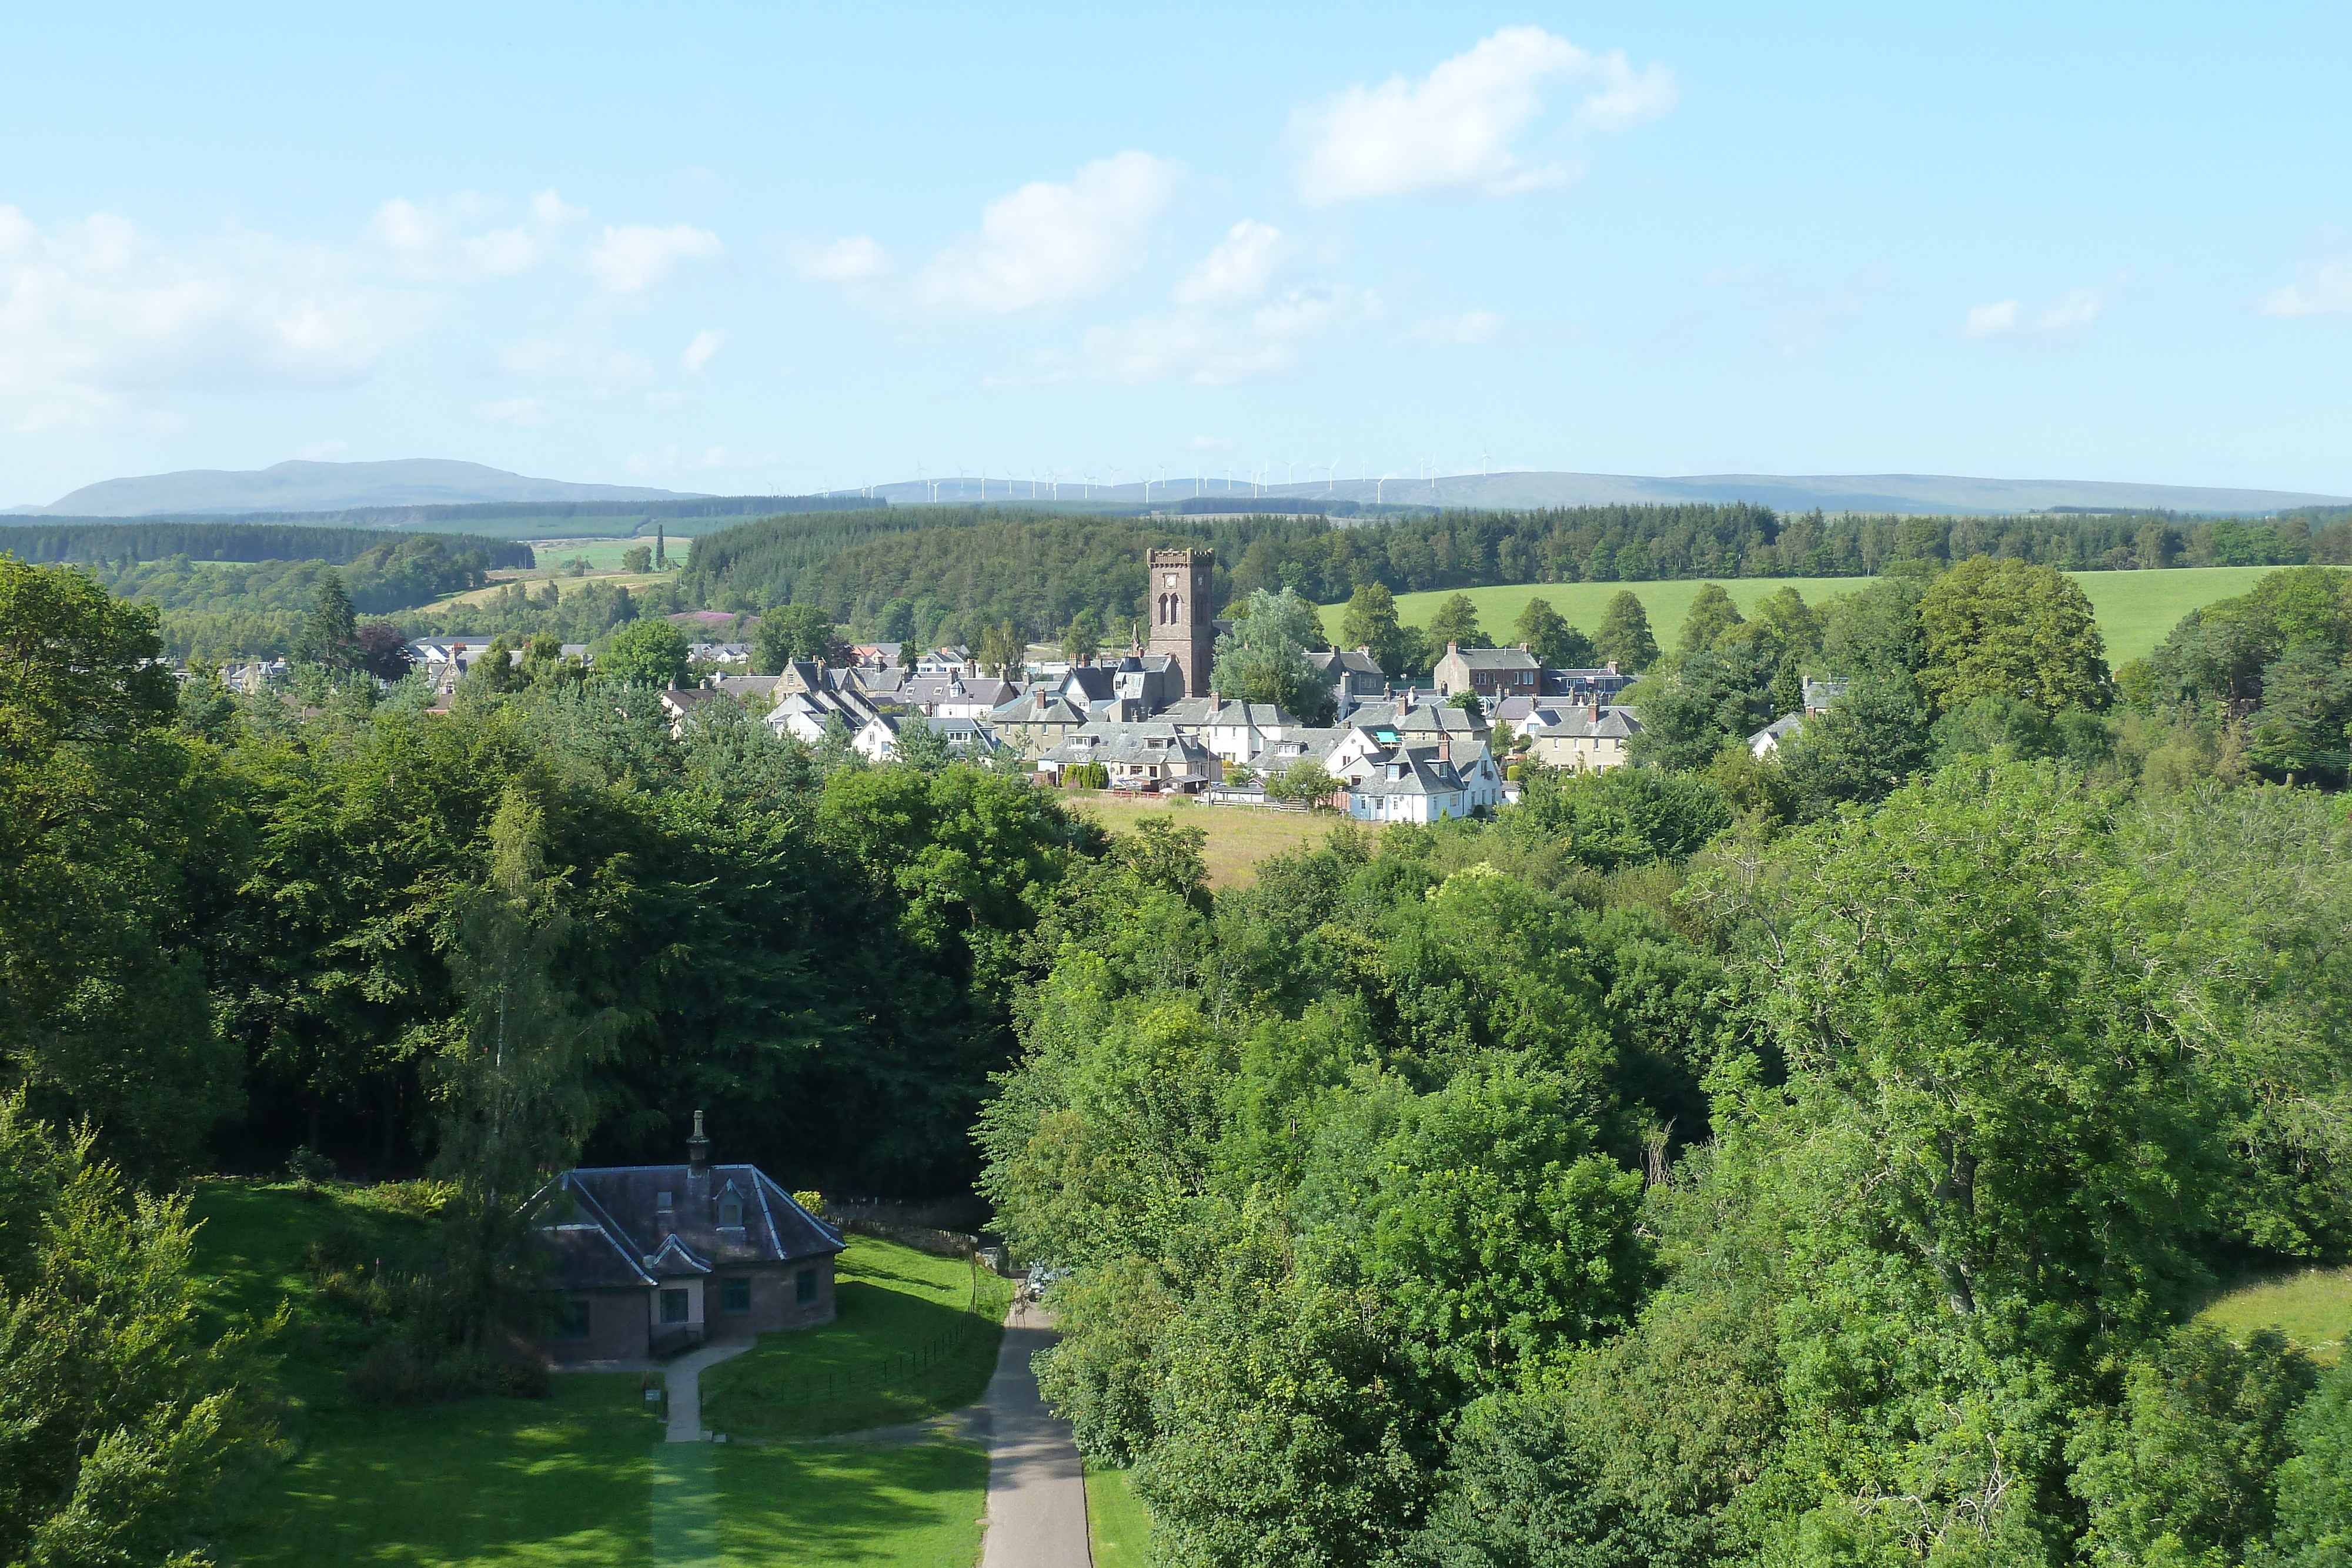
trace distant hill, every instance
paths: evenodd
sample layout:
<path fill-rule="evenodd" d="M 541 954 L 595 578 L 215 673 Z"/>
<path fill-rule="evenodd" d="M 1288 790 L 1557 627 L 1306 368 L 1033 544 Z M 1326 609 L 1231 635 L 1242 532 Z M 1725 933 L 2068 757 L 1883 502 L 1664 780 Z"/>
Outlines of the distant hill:
<path fill-rule="evenodd" d="M 36 514 L 72 517 L 138 517 L 168 514 L 329 511 L 360 507 L 503 503 L 560 503 L 681 499 L 681 493 L 656 488 L 573 483 L 530 477 L 471 463 L 433 458 L 349 463 L 288 461 L 259 471 L 198 470 L 109 480 L 77 489 Z"/>
<path fill-rule="evenodd" d="M 1326 480 L 1254 486 L 1214 475 L 1153 479 L 1147 498 L 1144 484 L 1060 483 L 1061 505 L 1085 499 L 1096 504 L 1179 508 L 1190 500 L 1228 498 L 1237 513 L 1257 496 L 1375 505 L 1507 509 L 1635 504 L 1751 503 L 1786 513 L 1823 512 L 1930 515 L 1996 515 L 2054 510 L 2086 511 L 2163 510 L 2181 513 L 2263 515 L 2297 507 L 2345 504 L 2346 497 L 2308 493 L 2072 480 L 2014 480 L 1927 475 L 1827 476 L 1717 475 L 1670 477 L 1517 470 L 1496 474 Z M 961 478 L 876 486 L 873 494 L 900 506 L 929 500 L 966 504 L 982 498 L 1016 507 L 1030 505 L 1031 480 Z M 1055 486 L 1044 486 L 1038 502 L 1053 497 Z"/>

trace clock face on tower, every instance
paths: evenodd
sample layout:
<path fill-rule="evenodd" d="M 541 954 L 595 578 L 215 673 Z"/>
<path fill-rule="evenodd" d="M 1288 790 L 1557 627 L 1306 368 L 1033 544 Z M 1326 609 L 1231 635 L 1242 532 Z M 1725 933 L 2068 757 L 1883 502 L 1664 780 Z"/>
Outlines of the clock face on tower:
<path fill-rule="evenodd" d="M 1167 587 L 1173 588 L 1178 585 L 1178 577 L 1172 573 L 1167 575 L 1165 580 Z"/>

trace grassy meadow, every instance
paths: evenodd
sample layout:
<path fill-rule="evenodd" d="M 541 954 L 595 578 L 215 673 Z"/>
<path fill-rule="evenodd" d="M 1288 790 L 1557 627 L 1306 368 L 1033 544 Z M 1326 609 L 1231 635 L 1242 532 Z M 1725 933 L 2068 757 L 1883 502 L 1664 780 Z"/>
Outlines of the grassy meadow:
<path fill-rule="evenodd" d="M 1321 841 L 1341 818 L 1327 813 L 1307 814 L 1238 806 L 1213 806 L 1186 798 L 1125 795 L 1105 791 L 1066 790 L 1066 801 L 1113 832 L 1130 831 L 1133 823 L 1146 813 L 1166 813 L 1181 823 L 1202 827 L 1209 837 L 1203 852 L 1212 889 L 1246 886 L 1255 881 L 1256 863 L 1271 855 Z"/>
<path fill-rule="evenodd" d="M 418 1189 L 206 1181 L 196 1191 L 198 1270 L 218 1282 L 207 1312 L 213 1326 L 290 1307 L 277 1372 L 289 1457 L 257 1481 L 238 1520 L 213 1545 L 224 1568 L 282 1568 L 331 1562 L 412 1568 L 509 1568 L 537 1563 L 635 1568 L 693 1561 L 744 1568 L 862 1563 L 894 1568 L 969 1568 L 978 1556 L 988 1468 L 985 1451 L 963 1441 L 666 1444 L 659 1405 L 646 1400 L 639 1375 L 559 1375 L 547 1399 L 487 1397 L 399 1409 L 362 1404 L 346 1392 L 341 1374 L 365 1352 L 365 1332 L 316 1295 L 310 1267 L 313 1243 L 339 1234 L 342 1251 L 395 1260 L 427 1242 L 429 1221 Z M 861 1237 L 845 1256 L 842 1307 L 848 1332 L 782 1336 L 729 1364 L 759 1374 L 809 1350 L 811 1362 L 882 1370 L 859 1397 L 807 1413 L 754 1409 L 759 1377 L 741 1379 L 729 1419 L 739 1437 L 755 1428 L 840 1431 L 968 1403 L 984 1389 L 1009 1283 L 983 1274 L 981 1311 L 994 1315 L 966 1339 L 964 1354 L 907 1374 L 900 1358 L 972 1301 L 968 1267 Z"/>
<path fill-rule="evenodd" d="M 2149 653 L 2189 610 L 2244 592 L 2274 567 L 2230 568 L 2070 573 L 2085 589 L 2104 633 L 2111 666 Z M 1500 643 L 1529 598 L 1543 597 L 1570 622 L 1589 632 L 1598 626 L 1607 602 L 1618 591 L 1629 589 L 1642 601 L 1661 645 L 1670 645 L 1702 583 L 1695 580 L 1521 584 L 1464 590 L 1478 610 L 1481 627 Z M 1794 586 L 1809 604 L 1856 591 L 1871 580 L 1855 578 L 1726 579 L 1717 580 L 1744 611 L 1783 586 Z M 1453 590 L 1399 596 L 1399 618 L 1408 624 L 1423 624 Z M 1339 605 L 1325 609 L 1325 625 L 1337 636 Z"/>
<path fill-rule="evenodd" d="M 2302 1272 L 2250 1284 L 2226 1293 L 2206 1308 L 2199 1317 L 2241 1343 L 2248 1334 L 2263 1328 L 2278 1329 L 2324 1364 L 2334 1364 L 2341 1358 L 2347 1338 L 2352 1336 L 2352 1269 L 2312 1269 Z"/>

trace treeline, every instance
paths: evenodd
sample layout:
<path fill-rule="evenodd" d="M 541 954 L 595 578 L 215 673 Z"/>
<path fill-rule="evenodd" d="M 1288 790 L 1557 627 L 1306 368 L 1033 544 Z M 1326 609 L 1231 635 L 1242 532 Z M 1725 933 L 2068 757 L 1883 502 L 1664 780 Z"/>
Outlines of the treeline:
<path fill-rule="evenodd" d="M 1740 577 L 1877 575 L 1900 561 L 1943 563 L 1981 555 L 2072 570 L 2352 560 L 2352 521 L 2329 514 L 2299 514 L 2266 523 L 2153 515 L 1922 517 L 1780 515 L 1765 507 L 1733 505 L 1596 507 L 1528 512 L 1444 511 L 1345 527 L 1315 516 L 1202 521 L 1025 514 L 1013 508 L 937 508 L 831 519 L 764 521 L 698 538 L 680 588 L 689 601 L 740 612 L 788 602 L 813 602 L 857 636 L 966 642 L 1003 619 L 1031 636 L 1054 636 L 1082 611 L 1092 611 L 1113 636 L 1140 613 L 1143 550 L 1150 546 L 1207 543 L 1217 549 L 1216 602 L 1230 603 L 1258 589 L 1290 588 L 1317 601 L 1334 602 L 1373 582 L 1398 593 L 1509 583 Z"/>
<path fill-rule="evenodd" d="M 433 541 L 446 557 L 478 556 L 485 570 L 528 569 L 534 563 L 529 545 L 475 535 L 453 534 L 404 535 L 390 540 L 379 530 L 355 526 L 284 526 L 247 521 L 148 520 L 130 523 L 45 522 L 33 525 L 0 525 L 0 551 L 27 561 L 121 565 L 181 557 L 202 562 L 319 561 L 335 565 L 351 564 L 381 550 Z"/>

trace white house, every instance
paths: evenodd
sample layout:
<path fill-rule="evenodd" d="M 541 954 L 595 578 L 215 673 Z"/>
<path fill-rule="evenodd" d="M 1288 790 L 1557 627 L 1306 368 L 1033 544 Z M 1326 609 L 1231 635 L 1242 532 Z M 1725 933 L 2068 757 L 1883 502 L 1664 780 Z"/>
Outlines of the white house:
<path fill-rule="evenodd" d="M 1194 736 L 1228 765 L 1259 767 L 1261 755 L 1288 729 L 1297 727 L 1297 721 L 1275 705 L 1222 699 L 1213 693 L 1175 702 L 1156 716 L 1159 720 L 1174 726 L 1180 733 Z"/>

